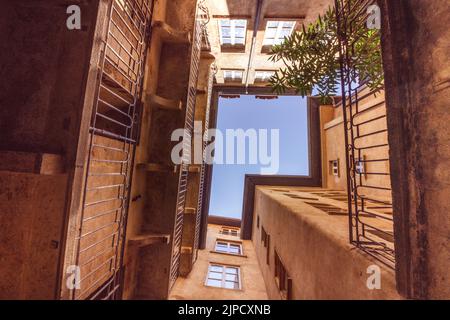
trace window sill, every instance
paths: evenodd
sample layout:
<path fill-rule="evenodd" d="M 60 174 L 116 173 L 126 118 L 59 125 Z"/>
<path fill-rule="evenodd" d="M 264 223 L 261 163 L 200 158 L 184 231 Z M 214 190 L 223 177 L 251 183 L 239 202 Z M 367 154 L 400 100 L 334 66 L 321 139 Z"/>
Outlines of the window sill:
<path fill-rule="evenodd" d="M 237 254 L 228 253 L 216 251 L 215 250 L 211 250 L 210 253 L 214 253 L 223 255 L 232 256 L 245 258 L 249 257 L 247 255 Z"/>

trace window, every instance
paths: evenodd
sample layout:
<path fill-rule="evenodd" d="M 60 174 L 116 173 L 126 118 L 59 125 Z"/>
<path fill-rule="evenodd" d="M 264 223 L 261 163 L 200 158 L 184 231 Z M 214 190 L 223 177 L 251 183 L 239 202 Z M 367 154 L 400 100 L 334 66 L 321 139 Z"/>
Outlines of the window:
<path fill-rule="evenodd" d="M 238 228 L 222 227 L 220 231 L 220 234 L 232 236 L 238 237 L 240 233 Z"/>
<path fill-rule="evenodd" d="M 216 252 L 232 254 L 238 255 L 242 255 L 243 250 L 242 249 L 242 244 L 237 242 L 234 242 L 219 240 L 216 241 L 215 250 Z"/>
<path fill-rule="evenodd" d="M 243 76 L 243 70 L 223 70 L 223 75 L 225 83 L 226 82 L 242 82 Z"/>
<path fill-rule="evenodd" d="M 281 44 L 283 42 L 284 38 L 291 35 L 294 29 L 296 22 L 294 21 L 268 21 L 267 24 L 264 39 L 263 46 L 269 46 Z"/>
<path fill-rule="evenodd" d="M 275 74 L 275 71 L 271 71 L 257 70 L 255 73 L 255 82 L 264 83 L 264 82 L 268 82 L 271 77 Z"/>
<path fill-rule="evenodd" d="M 339 177 L 339 159 L 335 160 L 333 160 L 329 162 L 329 174 L 335 176 Z"/>
<path fill-rule="evenodd" d="M 277 252 L 275 250 L 274 254 L 275 264 L 275 279 L 279 290 L 283 299 L 290 300 L 292 299 L 292 281 L 289 277 L 285 268 L 279 257 Z"/>
<path fill-rule="evenodd" d="M 210 264 L 209 266 L 208 273 L 206 281 L 206 286 L 210 286 L 213 287 L 230 289 L 239 290 L 241 289 L 240 276 L 240 268 L 236 266 L 232 266 L 217 264 Z"/>
<path fill-rule="evenodd" d="M 219 20 L 219 27 L 220 41 L 222 46 L 245 46 L 246 30 L 247 24 L 247 20 Z"/>

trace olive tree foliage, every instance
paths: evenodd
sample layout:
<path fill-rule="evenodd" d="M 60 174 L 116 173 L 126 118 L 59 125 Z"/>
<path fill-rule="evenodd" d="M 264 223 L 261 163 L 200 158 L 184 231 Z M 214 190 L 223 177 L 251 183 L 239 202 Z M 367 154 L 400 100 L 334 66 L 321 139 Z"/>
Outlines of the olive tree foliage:
<path fill-rule="evenodd" d="M 282 61 L 284 65 L 269 81 L 274 92 L 282 94 L 289 89 L 294 89 L 296 93 L 304 97 L 312 94 L 314 88 L 324 104 L 331 103 L 332 97 L 336 95 L 341 81 L 341 70 L 339 34 L 345 36 L 350 49 L 346 53 L 343 47 L 344 56 L 348 56 L 345 65 L 347 69 L 345 83 L 353 83 L 366 84 L 371 90 L 378 91 L 384 86 L 380 37 L 379 30 L 368 29 L 360 17 L 352 17 L 352 13 L 349 14 L 347 21 L 355 21 L 354 24 L 346 26 L 342 23 L 339 29 L 334 6 L 330 7 L 325 14 L 307 26 L 303 25 L 301 32 L 295 32 L 290 36 L 285 38 L 283 43 L 273 46 L 270 58 L 272 62 Z"/>

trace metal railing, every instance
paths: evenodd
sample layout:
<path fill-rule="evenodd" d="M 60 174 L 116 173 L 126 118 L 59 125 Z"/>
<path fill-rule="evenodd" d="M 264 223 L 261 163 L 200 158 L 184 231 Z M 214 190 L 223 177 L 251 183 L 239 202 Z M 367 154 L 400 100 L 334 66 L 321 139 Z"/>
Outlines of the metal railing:
<path fill-rule="evenodd" d="M 204 194 L 206 185 L 205 184 L 207 164 L 206 163 L 206 149 L 207 143 L 209 136 L 209 125 L 212 93 L 213 89 L 214 79 L 217 72 L 217 67 L 214 62 L 210 68 L 208 82 L 207 96 L 206 109 L 204 123 L 204 127 L 203 144 L 202 148 L 203 152 L 198 193 L 198 200 L 197 207 L 195 228 L 194 237 L 194 245 L 193 262 L 197 261 L 200 239 L 200 234 L 201 224 L 203 213 L 203 208 Z"/>
<path fill-rule="evenodd" d="M 191 52 L 190 57 L 190 69 L 184 127 L 184 135 L 183 140 L 184 142 L 182 154 L 182 163 L 180 167 L 177 197 L 175 218 L 173 240 L 172 254 L 170 270 L 170 281 L 169 288 L 172 288 L 179 274 L 181 251 L 182 237 L 186 199 L 189 173 L 189 165 L 191 161 L 191 144 L 194 128 L 194 121 L 198 79 L 202 41 L 202 35 L 204 26 L 200 9 L 197 3 L 196 12 L 196 19 L 195 19 Z"/>
<path fill-rule="evenodd" d="M 100 55 L 99 64 L 99 76 L 89 132 L 90 136 L 81 215 L 78 225 L 79 234 L 77 235 L 75 264 L 80 267 L 80 289 L 72 291 L 72 299 L 119 299 L 122 279 L 122 265 L 130 186 L 138 124 L 138 108 L 141 98 L 146 56 L 154 0 L 112 0 L 109 4 L 107 32 Z"/>
<path fill-rule="evenodd" d="M 349 225 L 349 231 L 351 243 L 388 266 L 394 268 L 395 262 L 392 200 L 389 161 L 389 147 L 387 135 L 386 108 L 384 102 L 384 93 L 375 91 L 364 85 L 355 84 L 354 80 L 356 56 L 354 49 L 355 43 L 359 40 L 349 36 L 350 31 L 367 27 L 367 21 L 369 17 L 368 7 L 377 3 L 373 0 L 335 0 L 338 29 L 339 33 L 342 82 L 342 104 L 345 132 Z M 380 30 L 370 30 L 377 33 L 379 37 Z"/>

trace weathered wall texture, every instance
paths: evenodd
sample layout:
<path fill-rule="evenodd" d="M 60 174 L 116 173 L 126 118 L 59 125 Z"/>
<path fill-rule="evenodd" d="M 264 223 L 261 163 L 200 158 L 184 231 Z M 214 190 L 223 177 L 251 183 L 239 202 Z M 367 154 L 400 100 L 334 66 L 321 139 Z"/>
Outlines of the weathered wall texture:
<path fill-rule="evenodd" d="M 256 190 L 253 229 L 253 241 L 270 299 L 281 299 L 274 277 L 274 250 L 276 250 L 293 282 L 292 299 L 309 299 L 400 299 L 396 290 L 393 270 L 386 268 L 382 264 L 378 264 L 381 269 L 381 290 L 369 290 L 366 285 L 368 277 L 367 268 L 378 262 L 355 248 L 348 242 L 348 216 L 331 216 L 322 211 L 305 204 L 302 200 L 289 198 L 282 192 L 270 190 L 274 187 L 257 186 Z M 261 230 L 262 226 L 270 236 L 269 264 L 267 264 L 267 249 L 261 241 Z M 275 187 L 277 189 L 293 192 L 300 192 L 305 188 L 287 187 Z M 345 209 L 347 203 L 331 200 L 326 200 Z M 256 220 L 259 216 L 260 226 L 258 229 Z M 317 191 L 323 190 L 317 187 Z"/>
<path fill-rule="evenodd" d="M 450 279 L 449 275 L 450 255 L 450 203 L 448 199 L 450 192 L 450 177 L 448 167 L 450 159 L 450 128 L 448 124 L 450 117 L 450 54 L 450 12 L 448 1 L 436 0 L 423 1 L 417 0 L 387 1 L 380 1 L 384 15 L 383 52 L 385 66 L 387 107 L 393 188 L 394 209 L 397 213 L 396 220 L 398 275 L 402 292 L 409 297 L 425 299 L 450 298 Z"/>
<path fill-rule="evenodd" d="M 0 255 L 2 259 L 0 277 L 2 297 L 17 298 L 50 299 L 60 297 L 57 292 L 61 256 L 64 247 L 66 204 L 71 195 L 67 184 L 71 184 L 76 158 L 88 75 L 99 0 L 90 0 L 79 3 L 83 15 L 82 30 L 68 30 L 66 24 L 68 3 L 62 0 L 40 1 L 20 1 L 3 1 L 0 13 L 0 62 L 0 149 L 4 163 L 0 169 L 1 191 L 0 225 L 2 226 Z M 35 161 L 34 169 L 28 166 Z"/>
<path fill-rule="evenodd" d="M 2 230 L 0 234 L 0 299 L 54 299 L 57 291 L 56 287 L 59 265 L 58 260 L 60 252 L 61 236 L 65 205 L 65 194 L 67 186 L 67 174 L 54 174 L 44 175 L 31 173 L 0 171 L 0 225 Z"/>
<path fill-rule="evenodd" d="M 204 299 L 222 300 L 267 299 L 265 286 L 252 243 L 248 240 L 242 241 L 244 257 L 214 253 L 215 243 L 216 239 L 229 239 L 235 241 L 239 241 L 238 237 L 225 236 L 219 233 L 221 226 L 209 224 L 208 227 L 206 249 L 199 251 L 198 259 L 191 272 L 185 279 L 181 277 L 177 280 L 169 298 L 178 300 L 187 299 L 201 300 Z M 209 263 L 215 263 L 241 266 L 242 290 L 232 290 L 205 286 Z"/>

